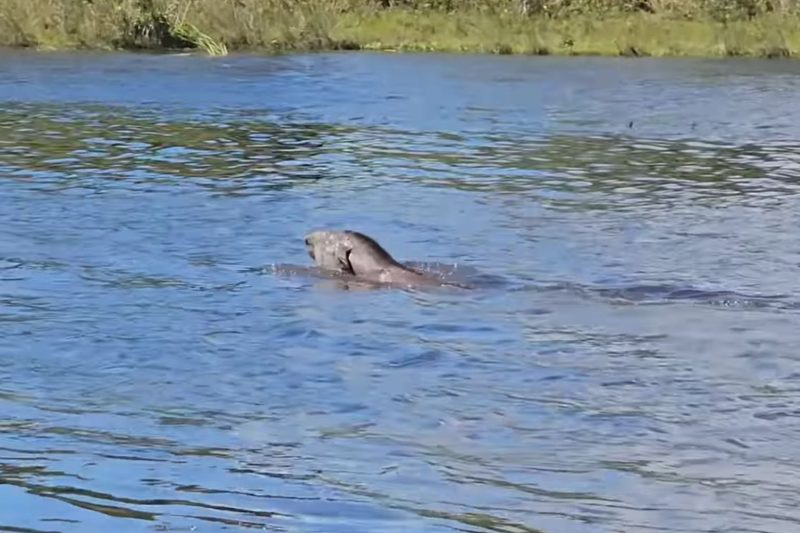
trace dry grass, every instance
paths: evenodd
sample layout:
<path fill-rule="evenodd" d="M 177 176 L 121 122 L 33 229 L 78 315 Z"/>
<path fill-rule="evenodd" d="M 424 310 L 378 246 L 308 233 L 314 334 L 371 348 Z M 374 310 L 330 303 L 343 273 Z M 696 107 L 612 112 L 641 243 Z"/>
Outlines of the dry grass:
<path fill-rule="evenodd" d="M 389 50 L 468 51 L 497 53 L 686 56 L 783 56 L 800 54 L 799 0 L 185 0 L 0 0 L 0 45 L 48 48 L 200 48 L 211 54 L 223 55 L 228 48 L 273 51 L 355 48 Z"/>

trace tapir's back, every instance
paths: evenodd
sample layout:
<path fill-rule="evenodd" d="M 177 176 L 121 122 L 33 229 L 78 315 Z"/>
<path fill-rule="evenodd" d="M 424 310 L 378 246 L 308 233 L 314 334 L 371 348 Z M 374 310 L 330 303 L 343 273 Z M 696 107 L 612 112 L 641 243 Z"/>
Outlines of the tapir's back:
<path fill-rule="evenodd" d="M 352 240 L 352 246 L 348 258 L 354 272 L 359 273 L 370 272 L 393 267 L 404 269 L 406 268 L 397 261 L 383 248 L 373 239 L 368 236 L 358 232 L 349 230 L 345 232 Z"/>

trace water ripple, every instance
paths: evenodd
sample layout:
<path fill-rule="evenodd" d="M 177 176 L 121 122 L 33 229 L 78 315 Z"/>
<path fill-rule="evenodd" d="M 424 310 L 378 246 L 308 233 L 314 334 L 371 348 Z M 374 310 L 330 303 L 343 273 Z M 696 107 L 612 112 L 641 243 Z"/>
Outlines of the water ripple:
<path fill-rule="evenodd" d="M 0 530 L 29 532 L 185 529 L 353 532 L 736 531 L 784 532 L 797 526 L 800 390 L 797 384 L 800 155 L 795 73 L 789 63 L 466 57 L 362 54 L 209 58 L 119 54 L 34 55 L 22 52 L 0 55 L 0 288 Z M 469 281 L 470 291 L 351 290 L 313 275 L 301 238 L 307 229 L 323 226 L 354 227 L 374 236 L 402 261 Z"/>

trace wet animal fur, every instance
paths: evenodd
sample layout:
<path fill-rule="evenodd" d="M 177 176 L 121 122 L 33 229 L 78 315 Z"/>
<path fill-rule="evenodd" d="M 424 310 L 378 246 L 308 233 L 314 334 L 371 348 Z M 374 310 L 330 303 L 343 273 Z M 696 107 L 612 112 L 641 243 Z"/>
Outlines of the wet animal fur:
<path fill-rule="evenodd" d="M 305 236 L 305 242 L 310 258 L 321 268 L 355 276 L 366 280 L 384 283 L 415 284 L 426 283 L 439 283 L 420 272 L 398 262 L 372 238 L 359 232 L 348 230 L 321 230 L 312 232 Z"/>

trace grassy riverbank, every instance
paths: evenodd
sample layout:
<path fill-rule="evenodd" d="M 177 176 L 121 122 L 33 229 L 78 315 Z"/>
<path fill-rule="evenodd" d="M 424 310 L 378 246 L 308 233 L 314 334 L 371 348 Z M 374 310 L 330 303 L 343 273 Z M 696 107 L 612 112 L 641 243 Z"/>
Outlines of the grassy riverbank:
<path fill-rule="evenodd" d="M 88 48 L 93 49 L 154 49 L 198 47 L 220 55 L 229 50 L 259 50 L 268 51 L 344 49 L 487 52 L 502 53 L 585 55 L 725 56 L 759 56 L 780 57 L 800 55 L 800 9 L 789 0 L 684 0 L 460 0 L 191 0 L 0 0 L 0 46 L 21 46 L 48 49 Z"/>

